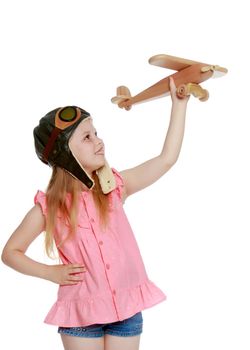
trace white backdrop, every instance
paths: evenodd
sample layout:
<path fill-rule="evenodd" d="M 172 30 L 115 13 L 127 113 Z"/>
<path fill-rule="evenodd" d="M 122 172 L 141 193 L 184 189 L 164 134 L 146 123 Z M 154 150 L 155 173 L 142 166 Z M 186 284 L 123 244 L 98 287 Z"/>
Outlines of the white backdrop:
<path fill-rule="evenodd" d="M 224 78 L 208 80 L 202 85 L 210 91 L 210 99 L 204 104 L 191 97 L 188 106 L 185 135 L 179 159 L 172 169 L 156 183 L 128 198 L 125 207 L 141 251 L 149 277 L 167 294 L 167 300 L 143 312 L 144 328 L 140 348 L 144 350 L 155 348 L 177 350 L 185 349 L 200 350 L 242 349 L 249 350 L 249 292 L 249 171 L 249 70 L 249 19 L 246 1 L 228 2 L 211 1 L 207 4 L 200 1 L 100 1 L 56 0 L 48 1 L 11 0 L 0 2 L 1 57 L 1 184 L 2 190 L 1 249 L 32 205 L 37 189 L 45 190 L 50 174 L 50 168 L 42 164 L 35 155 L 32 132 L 39 119 L 51 109 L 69 104 L 79 105 L 91 113 L 96 127 L 106 146 L 106 156 L 111 166 L 121 170 L 135 166 L 159 154 L 168 128 L 171 104 L 169 97 L 133 106 L 131 111 L 121 110 L 110 102 L 118 85 L 126 85 L 135 94 L 168 75 L 170 71 L 148 65 L 148 58 L 156 54 L 163 53 L 224 66 L 230 71 Z M 56 327 L 44 324 L 43 319 L 56 299 L 57 285 L 17 273 L 1 263 L 1 341 L 6 349 L 63 349 Z M 29 247 L 28 255 L 41 262 L 54 263 L 44 255 L 42 235 Z"/>

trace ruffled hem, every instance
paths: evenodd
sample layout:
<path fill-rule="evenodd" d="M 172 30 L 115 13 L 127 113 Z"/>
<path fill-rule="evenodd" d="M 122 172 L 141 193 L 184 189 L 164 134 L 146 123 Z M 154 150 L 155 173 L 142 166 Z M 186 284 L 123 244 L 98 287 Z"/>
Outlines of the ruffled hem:
<path fill-rule="evenodd" d="M 94 324 L 110 323 L 124 320 L 143 310 L 151 307 L 167 299 L 167 297 L 153 282 L 148 279 L 146 282 L 131 289 L 116 290 L 114 295 L 112 292 L 92 297 L 85 298 L 84 300 L 58 300 L 52 307 L 44 321 L 45 323 L 64 327 L 82 327 Z"/>

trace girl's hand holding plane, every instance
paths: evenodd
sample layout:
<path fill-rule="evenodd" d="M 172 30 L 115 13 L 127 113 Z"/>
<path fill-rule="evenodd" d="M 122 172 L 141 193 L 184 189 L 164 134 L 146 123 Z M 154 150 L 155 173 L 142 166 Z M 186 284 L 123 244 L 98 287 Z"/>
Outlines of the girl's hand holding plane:
<path fill-rule="evenodd" d="M 190 96 L 185 97 L 181 99 L 177 97 L 176 92 L 177 89 L 174 81 L 173 77 L 170 76 L 169 78 L 170 92 L 171 97 L 173 105 L 174 104 L 186 105 L 190 97 Z"/>

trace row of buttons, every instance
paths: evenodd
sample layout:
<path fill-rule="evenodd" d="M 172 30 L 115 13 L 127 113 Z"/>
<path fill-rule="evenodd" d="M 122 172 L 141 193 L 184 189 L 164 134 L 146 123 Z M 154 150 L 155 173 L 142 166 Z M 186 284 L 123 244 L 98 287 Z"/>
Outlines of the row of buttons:
<path fill-rule="evenodd" d="M 101 240 L 98 242 L 100 246 L 104 244 L 102 240 Z M 110 264 L 106 264 L 106 269 L 110 269 Z M 112 290 L 112 294 L 115 295 L 116 295 L 116 290 Z M 94 222 L 96 221 L 92 218 L 91 217 L 90 222 L 94 223 L 92 222 Z"/>
<path fill-rule="evenodd" d="M 106 268 L 109 269 L 110 269 L 110 264 L 106 264 Z M 112 294 L 115 295 L 116 293 L 116 291 L 114 290 L 112 290 Z"/>
<path fill-rule="evenodd" d="M 98 243 L 100 246 L 104 244 L 104 243 L 101 239 Z M 91 223 L 94 223 L 95 222 L 94 218 L 91 218 L 89 219 Z M 110 269 L 110 264 L 106 264 L 106 269 Z M 85 192 L 83 192 L 84 197 L 86 198 L 88 194 Z M 115 295 L 116 293 L 116 291 L 114 290 L 112 290 L 112 294 Z"/>
<path fill-rule="evenodd" d="M 110 269 L 110 264 L 106 264 L 106 269 Z M 114 296 L 116 293 L 116 291 L 114 290 L 112 292 Z M 99 241 L 99 244 L 102 245 L 103 243 L 103 241 Z"/>

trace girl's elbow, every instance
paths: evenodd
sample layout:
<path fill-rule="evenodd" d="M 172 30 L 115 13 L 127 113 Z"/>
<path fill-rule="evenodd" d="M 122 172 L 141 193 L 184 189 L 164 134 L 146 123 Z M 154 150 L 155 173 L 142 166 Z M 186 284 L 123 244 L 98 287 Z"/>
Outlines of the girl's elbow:
<path fill-rule="evenodd" d="M 4 264 L 8 266 L 11 266 L 11 261 L 13 260 L 13 256 L 15 252 L 12 248 L 11 250 L 7 245 L 3 250 L 1 255 L 1 259 Z"/>
<path fill-rule="evenodd" d="M 9 256 L 8 251 L 6 248 L 4 248 L 1 255 L 1 259 L 4 264 L 8 265 L 8 254 Z"/>
<path fill-rule="evenodd" d="M 165 163 L 166 171 L 170 170 L 174 165 L 176 163 L 177 159 L 170 159 L 172 160 L 167 160 Z"/>

